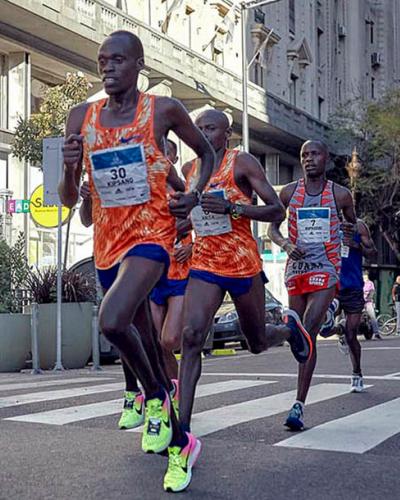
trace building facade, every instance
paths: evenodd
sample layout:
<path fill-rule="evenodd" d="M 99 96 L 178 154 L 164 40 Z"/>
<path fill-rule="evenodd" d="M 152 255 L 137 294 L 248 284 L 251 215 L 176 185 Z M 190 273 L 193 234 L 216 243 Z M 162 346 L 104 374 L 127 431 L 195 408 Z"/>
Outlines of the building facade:
<path fill-rule="evenodd" d="M 13 130 L 19 118 L 38 111 L 44 88 L 61 82 L 67 72 L 82 71 L 92 83 L 92 99 L 99 95 L 101 85 L 96 73 L 96 55 L 99 45 L 106 35 L 117 29 L 127 29 L 139 35 L 145 47 L 146 68 L 141 79 L 141 89 L 179 98 L 194 115 L 209 106 L 224 110 L 231 117 L 233 129 L 232 146 L 241 146 L 242 88 L 241 12 L 239 2 L 200 0 L 0 0 L 0 200 L 1 231 L 7 238 L 23 229 L 28 236 L 30 259 L 40 264 L 55 263 L 55 231 L 38 228 L 29 220 L 29 215 L 16 214 L 11 217 L 4 214 L 4 199 L 9 196 L 26 200 L 34 187 L 41 182 L 41 171 L 14 159 L 9 153 Z M 251 152 L 257 156 L 273 184 L 284 184 L 300 176 L 298 154 L 301 143 L 308 138 L 326 139 L 328 116 L 338 105 L 357 95 L 376 99 L 389 87 L 397 85 L 400 77 L 400 0 L 282 0 L 273 4 L 249 10 L 246 26 L 250 82 L 248 86 L 250 141 Z M 69 264 L 91 253 L 91 233 L 83 229 L 75 216 L 72 225 Z M 192 153 L 181 147 L 181 159 L 188 159 Z"/>

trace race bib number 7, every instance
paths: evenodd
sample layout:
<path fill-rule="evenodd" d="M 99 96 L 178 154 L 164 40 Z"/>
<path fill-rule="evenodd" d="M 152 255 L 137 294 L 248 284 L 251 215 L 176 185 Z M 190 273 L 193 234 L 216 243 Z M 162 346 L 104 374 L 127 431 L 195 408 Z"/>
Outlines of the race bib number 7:
<path fill-rule="evenodd" d="M 90 156 L 93 180 L 97 191 L 100 198 L 102 207 L 108 208 L 113 207 L 118 207 L 142 204 L 150 200 L 150 187 L 148 181 L 148 174 L 143 145 L 139 144 L 131 144 L 127 146 L 110 148 L 92 152 Z"/>
<path fill-rule="evenodd" d="M 199 204 L 192 209 L 192 210 L 190 215 L 193 227 L 197 236 L 214 236 L 232 232 L 232 225 L 230 216 L 226 214 L 206 213 Z M 208 191 L 209 193 L 220 197 L 225 198 L 225 190 L 215 190 L 213 191 Z"/>
<path fill-rule="evenodd" d="M 321 207 L 311 207 L 309 208 L 297 208 L 297 215 L 298 240 L 304 243 L 330 243 L 330 207 L 323 208 Z"/>

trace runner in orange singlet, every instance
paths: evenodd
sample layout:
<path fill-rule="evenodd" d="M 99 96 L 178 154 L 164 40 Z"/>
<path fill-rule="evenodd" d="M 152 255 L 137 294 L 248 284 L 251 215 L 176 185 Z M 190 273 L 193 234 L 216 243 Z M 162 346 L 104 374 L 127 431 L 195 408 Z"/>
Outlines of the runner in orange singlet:
<path fill-rule="evenodd" d="M 210 176 L 215 157 L 211 148 L 200 132 L 192 123 L 188 114 L 181 104 L 174 99 L 144 94 L 138 91 L 137 82 L 140 71 L 144 68 L 143 46 L 139 38 L 131 32 L 117 31 L 105 39 L 98 52 L 98 67 L 108 98 L 92 103 L 84 103 L 72 109 L 67 120 L 64 153 L 64 169 L 59 188 L 62 202 L 72 208 L 78 200 L 83 163 L 88 174 L 92 197 L 92 213 L 94 225 L 94 250 L 95 262 L 103 287 L 108 289 L 101 306 L 99 320 L 101 331 L 119 350 L 123 359 L 138 378 L 145 392 L 145 422 L 142 439 L 142 449 L 147 452 L 160 452 L 168 447 L 176 422 L 171 407 L 168 391 L 169 381 L 161 367 L 157 346 L 153 343 L 151 319 L 147 309 L 147 297 L 158 281 L 166 275 L 175 235 L 175 222 L 168 209 L 167 182 L 177 191 L 181 185 L 163 152 L 164 137 L 172 130 L 202 157 L 201 177 L 193 192 L 181 196 L 170 209 L 184 217 L 196 203 Z M 187 435 L 187 451 L 192 453 L 197 443 L 194 437 Z M 140 319 L 141 336 L 131 324 L 137 326 Z M 145 351 L 142 338 L 148 338 L 148 345 Z"/>
<path fill-rule="evenodd" d="M 171 383 L 169 387 L 170 397 L 174 408 L 179 407 L 178 365 L 173 351 L 180 347 L 183 297 L 185 291 L 189 269 L 189 258 L 191 254 L 191 236 L 188 240 L 183 240 L 178 249 L 174 250 L 175 257 L 171 254 L 171 264 L 168 271 L 168 279 L 159 282 L 151 293 L 150 307 L 155 329 L 154 333 L 160 338 L 162 353 L 160 361 Z M 137 378 L 122 357 L 121 362 L 125 378 L 126 387 L 124 393 L 123 409 L 118 424 L 120 429 L 132 429 L 144 424 L 144 396 L 138 384 Z M 82 224 L 86 227 L 92 226 L 92 198 L 89 184 L 86 180 L 80 187 L 80 195 L 83 199 L 79 212 Z M 176 155 L 177 151 L 174 141 L 166 140 L 166 157 L 173 165 L 177 159 Z M 97 271 L 103 282 L 103 297 L 111 283 L 104 283 L 105 271 Z M 149 337 L 146 332 L 142 339 L 147 349 Z M 138 324 L 138 318 L 135 320 L 140 334 L 143 329 Z M 154 340 L 149 345 L 151 353 Z M 182 180 L 181 188 L 184 192 L 184 184 Z M 141 321 L 148 321 L 145 315 Z M 143 313 L 148 314 L 147 307 Z M 164 304 L 168 302 L 168 307 Z"/>
<path fill-rule="evenodd" d="M 223 301 L 226 291 L 230 294 L 238 312 L 241 328 L 246 338 L 251 352 L 259 353 L 285 339 L 289 341 L 293 353 L 299 361 L 304 362 L 309 358 L 311 340 L 294 313 L 286 312 L 287 325 L 265 325 L 265 294 L 264 287 L 266 280 L 256 242 L 251 232 L 250 221 L 255 220 L 266 222 L 284 220 L 284 209 L 258 161 L 252 155 L 225 148 L 232 131 L 225 113 L 215 110 L 207 110 L 197 118 L 196 124 L 214 147 L 217 157 L 216 166 L 201 198 L 201 203 L 192 210 L 191 219 L 196 235 L 188 284 L 184 304 L 182 357 L 179 378 L 180 395 L 179 408 L 179 418 L 182 431 L 189 432 L 196 385 L 201 374 L 201 354 L 213 317 Z M 176 478 L 180 477 L 180 489 L 187 487 L 191 479 L 191 467 L 180 470 L 176 463 L 185 451 L 173 440 L 169 452 L 169 464 L 164 482 L 165 488 L 180 492 Z M 196 185 L 200 171 L 198 159 L 183 166 L 189 192 Z M 266 205 L 254 206 L 252 201 L 253 189 Z"/>
<path fill-rule="evenodd" d="M 186 236 L 182 237 L 176 239 L 167 278 L 153 289 L 150 296 L 150 306 L 154 323 L 160 337 L 162 350 L 167 372 L 173 383 L 174 389 L 172 396 L 174 405 L 178 407 L 179 396 L 178 381 L 178 364 L 174 352 L 180 348 L 181 342 L 183 303 L 188 278 L 190 263 L 190 259 L 192 252 L 192 239 L 190 233 Z M 176 144 L 167 138 L 166 145 L 166 156 L 174 166 L 178 160 Z"/>

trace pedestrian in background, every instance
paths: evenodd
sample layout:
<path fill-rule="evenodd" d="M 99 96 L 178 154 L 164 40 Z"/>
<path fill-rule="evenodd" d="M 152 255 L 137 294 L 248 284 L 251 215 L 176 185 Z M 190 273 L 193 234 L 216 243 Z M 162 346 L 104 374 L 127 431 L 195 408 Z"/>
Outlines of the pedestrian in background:
<path fill-rule="evenodd" d="M 375 311 L 375 287 L 373 282 L 369 278 L 367 272 L 364 276 L 364 289 L 363 287 L 364 294 L 365 306 L 365 310 L 370 320 L 373 332 L 373 339 L 381 339 L 382 337 L 380 336 L 378 324 Z"/>
<path fill-rule="evenodd" d="M 396 315 L 397 315 L 396 324 L 396 335 L 400 335 L 400 275 L 398 275 L 393 286 L 392 291 L 392 298 L 395 305 Z"/>

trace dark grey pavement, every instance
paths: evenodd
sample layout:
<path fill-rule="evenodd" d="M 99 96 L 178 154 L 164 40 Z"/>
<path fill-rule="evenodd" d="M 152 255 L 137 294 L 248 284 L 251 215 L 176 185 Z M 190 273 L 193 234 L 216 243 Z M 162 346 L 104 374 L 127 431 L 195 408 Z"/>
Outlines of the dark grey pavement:
<path fill-rule="evenodd" d="M 371 386 L 365 394 L 348 394 L 350 360 L 338 352 L 335 341 L 324 341 L 319 344 L 317 376 L 313 382 L 314 388 L 322 394 L 333 390 L 332 395 L 306 407 L 305 419 L 308 430 L 300 435 L 306 436 L 321 425 L 332 422 L 340 426 L 341 419 L 380 406 L 372 422 L 361 413 L 352 420 L 360 419 L 360 434 L 347 436 L 350 449 L 356 440 L 368 448 L 370 442 L 376 444 L 362 453 L 311 449 L 304 447 L 284 447 L 275 445 L 295 435 L 282 426 L 287 410 L 274 412 L 270 408 L 277 402 L 261 403 L 262 399 L 271 396 L 279 397 L 296 387 L 296 366 L 287 347 L 279 347 L 256 357 L 240 350 L 237 356 L 205 359 L 201 384 L 210 387 L 217 382 L 228 382 L 223 392 L 198 398 L 195 408 L 195 423 L 204 423 L 203 449 L 190 489 L 181 495 L 185 498 L 240 499 L 353 499 L 400 498 L 400 475 L 397 471 L 400 459 L 400 339 L 389 338 L 379 342 L 364 342 L 363 359 L 365 382 Z M 122 395 L 119 387 L 109 385 L 123 382 L 120 366 L 115 365 L 98 374 L 83 370 L 34 377 L 28 374 L 0 374 L 0 499 L 147 499 L 154 500 L 171 496 L 162 492 L 162 479 L 166 464 L 165 457 L 144 455 L 140 450 L 140 433 L 121 432 L 116 428 L 118 413 L 75 421 L 84 406 L 118 399 Z M 72 422 L 62 425 L 6 420 L 18 416 L 24 420 L 29 415 L 74 408 Z M 219 408 L 219 431 L 211 433 L 206 432 L 213 414 L 205 413 Z M 229 427 L 229 414 L 233 405 L 242 415 L 242 424 Z M 328 449 L 335 440 L 337 429 L 328 426 L 322 438 Z M 377 436 L 383 426 L 391 436 L 379 442 Z M 269 416 L 254 419 L 254 414 L 261 409 L 273 413 Z M 40 402 L 28 402 L 25 395 L 34 398 L 35 394 L 42 394 Z M 103 387 L 104 392 L 94 392 L 93 387 Z M 238 388 L 246 380 L 249 388 Z M 85 394 L 85 388 L 91 388 L 91 394 Z M 385 407 L 386 402 L 393 402 L 390 408 Z"/>

